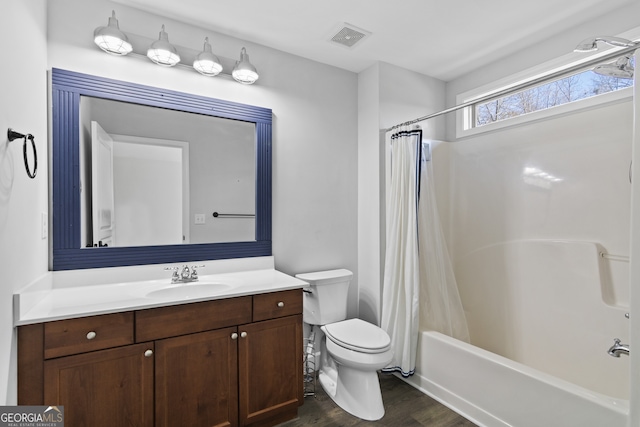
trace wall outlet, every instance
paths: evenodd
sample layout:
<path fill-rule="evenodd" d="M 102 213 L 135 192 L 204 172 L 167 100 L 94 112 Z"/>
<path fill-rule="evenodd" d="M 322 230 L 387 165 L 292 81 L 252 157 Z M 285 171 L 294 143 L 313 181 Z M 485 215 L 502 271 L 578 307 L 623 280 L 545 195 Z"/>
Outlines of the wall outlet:
<path fill-rule="evenodd" d="M 195 214 L 194 223 L 197 224 L 205 224 L 205 214 Z"/>
<path fill-rule="evenodd" d="M 41 215 L 41 239 L 43 239 L 43 240 L 48 238 L 48 216 L 46 212 L 42 212 Z"/>

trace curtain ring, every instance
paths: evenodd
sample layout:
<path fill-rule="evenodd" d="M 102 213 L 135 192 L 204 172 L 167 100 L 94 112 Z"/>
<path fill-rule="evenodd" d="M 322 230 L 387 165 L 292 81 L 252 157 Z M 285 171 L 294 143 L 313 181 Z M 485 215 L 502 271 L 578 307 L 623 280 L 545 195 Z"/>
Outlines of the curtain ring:
<path fill-rule="evenodd" d="M 23 154 L 25 167 L 27 175 L 32 179 L 36 177 L 38 161 L 37 163 L 37 153 L 34 136 L 32 134 L 28 134 L 24 139 L 23 150 Z M 33 171 L 31 172 L 29 167 L 27 153 L 27 140 L 31 141 L 32 150 L 34 159 Z"/>

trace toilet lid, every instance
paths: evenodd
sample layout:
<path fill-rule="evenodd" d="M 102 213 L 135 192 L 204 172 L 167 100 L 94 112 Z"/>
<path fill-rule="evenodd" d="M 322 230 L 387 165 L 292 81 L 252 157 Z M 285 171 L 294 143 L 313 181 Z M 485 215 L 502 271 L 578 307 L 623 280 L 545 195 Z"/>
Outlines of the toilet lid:
<path fill-rule="evenodd" d="M 390 338 L 386 332 L 377 326 L 360 319 L 351 319 L 326 325 L 322 328 L 328 338 L 340 346 L 365 353 L 379 353 L 387 350 L 390 346 Z"/>

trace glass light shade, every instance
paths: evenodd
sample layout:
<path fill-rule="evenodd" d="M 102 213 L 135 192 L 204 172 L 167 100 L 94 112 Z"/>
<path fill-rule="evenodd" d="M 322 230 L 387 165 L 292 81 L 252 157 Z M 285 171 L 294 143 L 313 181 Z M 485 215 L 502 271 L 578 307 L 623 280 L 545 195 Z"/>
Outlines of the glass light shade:
<path fill-rule="evenodd" d="M 97 27 L 94 32 L 94 41 L 96 45 L 106 52 L 115 55 L 122 56 L 126 55 L 132 51 L 132 45 L 129 43 L 128 38 L 119 28 L 118 22 L 115 15 L 115 11 L 112 11 L 112 17 L 109 18 L 107 27 Z"/>
<path fill-rule="evenodd" d="M 249 56 L 246 52 L 244 46 L 241 50 L 241 54 L 240 61 L 236 63 L 232 75 L 235 80 L 243 84 L 252 84 L 258 80 L 259 76 L 255 67 L 251 64 L 249 60 Z"/>
<path fill-rule="evenodd" d="M 618 37 L 606 36 L 601 37 L 595 37 L 583 40 L 574 50 L 574 52 L 590 52 L 598 50 L 597 42 L 603 42 L 611 46 L 620 47 L 629 47 L 633 46 L 638 43 L 622 38 Z"/>
<path fill-rule="evenodd" d="M 211 45 L 209 43 L 207 38 L 205 38 L 204 47 L 202 52 L 195 59 L 193 64 L 193 68 L 200 73 L 206 76 L 215 76 L 221 72 L 223 68 L 217 56 L 212 53 Z"/>
<path fill-rule="evenodd" d="M 175 65 L 180 62 L 180 57 L 174 46 L 169 43 L 168 36 L 163 25 L 160 33 L 159 34 L 159 39 L 152 43 L 147 52 L 148 58 L 158 65 L 170 67 Z"/>
<path fill-rule="evenodd" d="M 631 62 L 631 56 L 624 56 L 617 59 L 615 63 L 603 64 L 597 66 L 593 68 L 593 72 L 597 74 L 609 77 L 628 79 L 632 79 L 634 74 L 634 67 Z"/>

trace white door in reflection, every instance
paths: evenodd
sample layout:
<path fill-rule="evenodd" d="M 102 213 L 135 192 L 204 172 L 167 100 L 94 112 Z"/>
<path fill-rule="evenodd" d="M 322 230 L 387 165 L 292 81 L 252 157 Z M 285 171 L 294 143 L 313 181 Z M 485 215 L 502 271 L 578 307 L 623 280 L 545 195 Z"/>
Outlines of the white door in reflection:
<path fill-rule="evenodd" d="M 113 171 L 113 140 L 109 134 L 105 132 L 101 126 L 96 122 L 92 120 L 91 125 L 92 141 L 91 145 L 92 155 L 92 210 L 92 224 L 93 246 L 115 246 L 114 192 Z"/>
<path fill-rule="evenodd" d="M 114 192 L 115 220 L 118 225 L 118 246 L 137 246 L 178 244 L 189 243 L 189 211 L 189 173 L 188 169 L 189 159 L 188 142 L 117 135 L 112 135 L 114 142 Z"/>
<path fill-rule="evenodd" d="M 189 146 L 188 142 L 106 133 L 97 122 L 92 122 L 92 146 L 96 143 L 97 149 L 92 147 L 92 218 L 94 235 L 110 246 L 139 246 L 177 244 L 189 243 Z M 109 241 L 107 234 L 110 229 Z"/>

